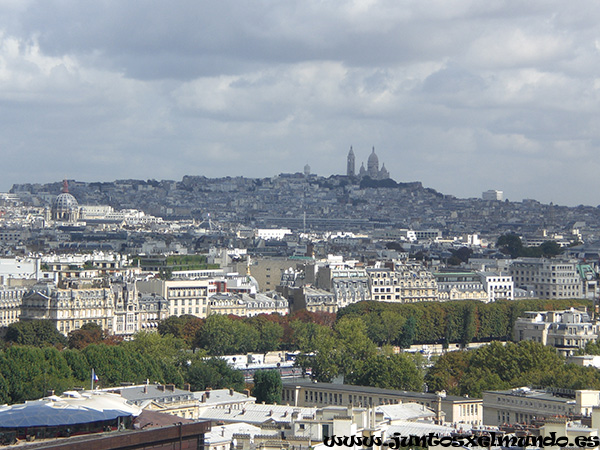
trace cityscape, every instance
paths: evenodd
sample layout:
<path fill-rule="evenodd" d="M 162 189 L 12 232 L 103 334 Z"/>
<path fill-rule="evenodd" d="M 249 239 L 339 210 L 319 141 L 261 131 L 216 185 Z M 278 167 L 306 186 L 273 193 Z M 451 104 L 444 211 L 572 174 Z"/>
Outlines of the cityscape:
<path fill-rule="evenodd" d="M 399 449 L 553 450 L 600 447 L 600 205 L 598 185 L 600 8 L 592 0 L 512 2 L 382 0 L 192 1 L 139 3 L 117 1 L 25 0 L 0 3 L 0 448 L 80 450 L 374 450 Z"/>
<path fill-rule="evenodd" d="M 242 448 L 287 448 L 291 445 L 324 445 L 325 436 L 353 426 L 360 436 L 373 427 L 381 440 L 414 428 L 441 436 L 494 431 L 509 437 L 519 429 L 542 437 L 554 429 L 569 437 L 570 427 L 595 429 L 600 405 L 600 360 L 598 307 L 600 258 L 598 207 L 564 207 L 531 200 L 511 203 L 498 188 L 482 192 L 480 198 L 462 199 L 436 191 L 417 182 L 395 182 L 379 160 L 374 147 L 358 172 L 352 146 L 345 157 L 346 174 L 318 176 L 306 165 L 302 172 L 284 173 L 268 178 L 183 176 L 182 180 L 118 180 L 111 182 L 68 180 L 47 184 L 15 184 L 9 192 L 0 194 L 0 320 L 4 345 L 1 370 L 2 401 L 10 405 L 1 410 L 3 444 L 38 438 L 42 440 L 92 432 L 88 439 L 106 439 L 112 430 L 141 428 L 153 421 L 168 427 L 170 416 L 191 426 L 189 440 L 203 438 L 206 445 L 229 446 L 234 438 Z M 64 417 L 62 426 L 51 428 L 46 417 L 34 428 L 24 419 L 29 413 L 19 403 L 41 407 L 86 408 L 98 414 L 110 407 L 119 412 L 91 427 Z M 518 364 L 515 373 L 495 373 L 488 358 Z M 19 364 L 42 357 L 26 371 Z M 92 374 L 92 391 L 85 387 L 88 371 Z M 138 366 L 135 372 L 114 367 Z M 157 419 L 150 412 L 168 413 Z"/>

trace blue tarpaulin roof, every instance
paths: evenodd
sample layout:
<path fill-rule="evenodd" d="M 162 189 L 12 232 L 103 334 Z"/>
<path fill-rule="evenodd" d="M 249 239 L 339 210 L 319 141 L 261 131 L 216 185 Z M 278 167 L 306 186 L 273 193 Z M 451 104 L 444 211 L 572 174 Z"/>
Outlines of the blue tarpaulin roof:
<path fill-rule="evenodd" d="M 71 425 L 115 420 L 119 417 L 136 416 L 140 413 L 139 408 L 130 405 L 121 397 L 117 395 L 104 393 L 100 394 L 95 393 L 91 395 L 68 397 L 50 397 L 21 404 L 6 406 L 0 406 L 0 428 L 48 427 L 52 426 Z"/>

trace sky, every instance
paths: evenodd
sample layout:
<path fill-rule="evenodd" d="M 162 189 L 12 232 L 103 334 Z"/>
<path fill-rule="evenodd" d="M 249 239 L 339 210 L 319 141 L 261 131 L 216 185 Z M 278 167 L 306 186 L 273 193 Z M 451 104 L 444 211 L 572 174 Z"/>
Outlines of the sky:
<path fill-rule="evenodd" d="M 345 174 L 348 149 L 354 147 L 357 170 L 373 148 L 397 182 L 421 181 L 424 186 L 459 197 L 480 197 L 483 190 L 498 189 L 512 202 L 527 198 L 564 205 L 599 205 L 600 75 L 600 6 L 596 1 L 532 0 L 358 0 L 354 1 L 278 0 L 159 1 L 85 0 L 0 0 L 0 191 L 8 191 L 13 183 L 47 183 L 67 178 L 82 181 L 110 181 L 123 178 L 180 180 L 183 175 L 269 177 L 282 173 L 301 172 L 307 163 L 317 175 Z"/>

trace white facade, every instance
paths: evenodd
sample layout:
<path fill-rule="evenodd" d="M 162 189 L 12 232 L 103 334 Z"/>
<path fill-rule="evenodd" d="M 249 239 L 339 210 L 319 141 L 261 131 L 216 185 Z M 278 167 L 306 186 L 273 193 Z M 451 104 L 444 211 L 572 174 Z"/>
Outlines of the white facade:
<path fill-rule="evenodd" d="M 24 279 L 37 280 L 41 279 L 40 258 L 0 258 L 0 280 L 2 285 L 6 285 L 9 279 Z"/>
<path fill-rule="evenodd" d="M 270 239 L 278 240 L 282 240 L 285 235 L 292 233 L 290 229 L 256 229 L 256 237 L 266 240 L 272 240 Z"/>
<path fill-rule="evenodd" d="M 8 288 L 4 287 L 0 287 L 0 327 L 5 327 L 13 323 L 18 322 L 21 314 L 22 297 L 26 292 L 28 288 L 20 287 Z"/>
<path fill-rule="evenodd" d="M 512 277 L 507 275 L 501 275 L 495 272 L 479 272 L 481 280 L 488 297 L 487 302 L 493 302 L 499 300 L 514 300 L 514 285 Z"/>
<path fill-rule="evenodd" d="M 551 391 L 535 390 L 524 387 L 510 390 L 498 391 L 487 391 L 483 393 L 483 425 L 498 426 L 503 424 L 526 423 L 531 423 L 536 420 L 558 416 L 571 416 L 576 415 L 591 416 L 593 407 L 600 405 L 600 391 L 586 390 L 559 390 Z"/>
<path fill-rule="evenodd" d="M 482 193 L 482 199 L 488 201 L 502 201 L 503 199 L 503 191 L 495 190 L 489 190 Z"/>

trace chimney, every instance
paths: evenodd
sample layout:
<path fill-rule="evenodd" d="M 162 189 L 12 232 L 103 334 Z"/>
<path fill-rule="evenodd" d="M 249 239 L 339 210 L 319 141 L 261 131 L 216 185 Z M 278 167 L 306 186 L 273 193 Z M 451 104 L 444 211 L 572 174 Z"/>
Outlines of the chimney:
<path fill-rule="evenodd" d="M 229 395 L 232 396 L 234 395 L 234 390 L 230 388 L 229 391 Z"/>
<path fill-rule="evenodd" d="M 205 392 L 206 399 L 209 399 L 210 397 L 210 391 L 208 388 Z"/>
<path fill-rule="evenodd" d="M 55 395 L 55 390 L 53 389 L 49 389 L 47 392 L 47 396 L 51 396 Z"/>
<path fill-rule="evenodd" d="M 243 390 L 245 391 L 243 391 L 246 396 L 246 397 L 250 397 L 250 390 L 246 389 Z"/>
<path fill-rule="evenodd" d="M 185 383 L 184 386 L 184 390 L 189 391 L 191 391 L 191 385 L 189 383 Z"/>
<path fill-rule="evenodd" d="M 144 385 L 143 393 L 146 394 L 148 393 L 148 385 Z"/>
<path fill-rule="evenodd" d="M 165 390 L 165 386 L 163 385 L 158 385 L 157 387 L 159 391 L 160 391 L 164 392 Z"/>
<path fill-rule="evenodd" d="M 169 384 L 165 386 L 165 389 L 169 391 L 174 392 L 175 388 L 175 385 L 173 384 Z"/>

